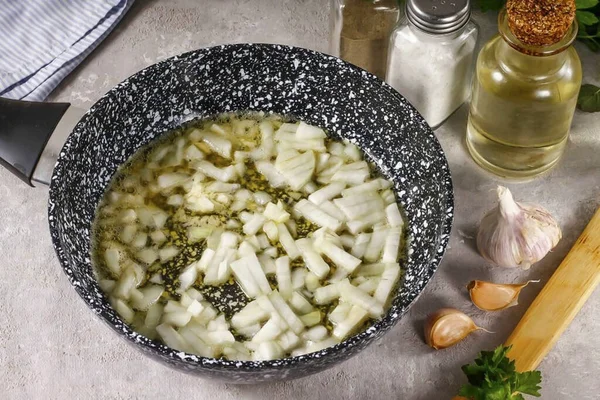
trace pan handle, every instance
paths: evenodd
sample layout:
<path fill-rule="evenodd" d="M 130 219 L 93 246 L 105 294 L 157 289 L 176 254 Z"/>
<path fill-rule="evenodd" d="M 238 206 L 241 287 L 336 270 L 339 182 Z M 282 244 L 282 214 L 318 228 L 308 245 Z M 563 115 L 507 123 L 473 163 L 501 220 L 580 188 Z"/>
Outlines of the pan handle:
<path fill-rule="evenodd" d="M 70 103 L 55 103 L 33 102 L 0 98 L 0 165 L 5 167 L 26 183 L 33 187 L 32 179 L 37 166 L 49 140 L 64 115 L 70 107 Z"/>

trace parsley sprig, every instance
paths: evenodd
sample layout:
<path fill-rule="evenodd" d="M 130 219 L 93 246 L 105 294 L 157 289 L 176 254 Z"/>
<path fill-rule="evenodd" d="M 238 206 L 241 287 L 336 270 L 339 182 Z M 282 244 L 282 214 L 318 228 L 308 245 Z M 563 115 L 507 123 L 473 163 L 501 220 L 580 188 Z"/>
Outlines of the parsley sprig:
<path fill-rule="evenodd" d="M 460 395 L 472 400 L 524 400 L 523 394 L 539 397 L 540 384 L 542 379 L 540 371 L 532 371 L 520 373 L 515 370 L 515 362 L 506 356 L 511 347 L 498 346 L 494 351 L 482 351 L 472 364 L 461 367 L 469 382 L 460 389 Z"/>

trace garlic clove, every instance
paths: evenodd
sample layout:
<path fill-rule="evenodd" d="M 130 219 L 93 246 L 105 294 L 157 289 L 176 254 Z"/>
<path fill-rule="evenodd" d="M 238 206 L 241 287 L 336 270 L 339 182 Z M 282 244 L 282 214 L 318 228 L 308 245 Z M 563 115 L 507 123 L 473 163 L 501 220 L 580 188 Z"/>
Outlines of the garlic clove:
<path fill-rule="evenodd" d="M 539 280 L 532 280 L 522 284 L 498 284 L 490 282 L 475 280 L 469 283 L 467 287 L 472 301 L 475 306 L 482 310 L 489 311 L 499 311 L 517 305 L 519 295 L 522 289 L 532 282 L 539 282 Z"/>
<path fill-rule="evenodd" d="M 480 253 L 485 259 L 495 264 L 506 267 L 519 267 L 526 269 L 540 260 L 557 245 L 563 235 L 557 222 L 547 210 L 538 205 L 519 203 L 515 202 L 511 193 L 507 188 L 499 186 L 497 190 L 499 202 L 498 206 L 487 213 L 481 221 L 477 237 L 477 246 Z"/>
<path fill-rule="evenodd" d="M 426 343 L 433 348 L 437 350 L 449 347 L 459 342 L 465 338 L 471 333 L 477 330 L 486 330 L 477 326 L 470 317 L 458 310 L 451 308 L 442 308 L 429 316 L 426 320 L 424 330 Z"/>

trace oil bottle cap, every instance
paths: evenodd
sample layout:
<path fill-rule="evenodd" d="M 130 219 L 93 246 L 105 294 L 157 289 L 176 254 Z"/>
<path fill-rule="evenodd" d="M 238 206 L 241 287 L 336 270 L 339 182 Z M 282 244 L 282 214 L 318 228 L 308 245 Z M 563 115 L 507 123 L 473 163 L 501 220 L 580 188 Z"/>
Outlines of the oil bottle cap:
<path fill-rule="evenodd" d="M 509 28 L 514 35 L 522 42 L 528 45 L 535 46 L 548 46 L 559 42 L 565 35 L 569 29 L 575 17 L 576 6 L 574 0 L 507 0 L 506 7 Z"/>
<path fill-rule="evenodd" d="M 471 11 L 470 4 L 470 0 L 408 0 L 406 8 L 407 18 L 417 27 L 426 32 L 434 34 L 441 34 L 450 33 L 458 30 L 464 26 L 469 20 Z"/>

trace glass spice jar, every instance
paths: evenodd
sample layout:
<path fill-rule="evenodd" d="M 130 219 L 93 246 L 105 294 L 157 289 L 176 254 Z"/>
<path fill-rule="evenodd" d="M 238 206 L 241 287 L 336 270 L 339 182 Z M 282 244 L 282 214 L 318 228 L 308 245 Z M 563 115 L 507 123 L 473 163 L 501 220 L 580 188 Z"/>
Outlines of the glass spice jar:
<path fill-rule="evenodd" d="M 389 41 L 390 35 L 399 19 L 400 11 L 398 0 L 331 0 L 331 44 L 330 51 L 332 55 L 339 57 L 368 71 L 382 79 L 385 78 Z"/>
<path fill-rule="evenodd" d="M 546 171 L 556 164 L 565 149 L 582 79 L 582 70 L 580 60 L 572 44 L 577 35 L 577 25 L 573 20 L 558 39 L 538 40 L 549 44 L 534 45 L 526 43 L 515 35 L 509 26 L 507 11 L 503 9 L 499 16 L 499 35 L 491 39 L 480 52 L 476 66 L 467 131 L 467 146 L 474 160 L 482 167 L 500 176 L 520 179 L 533 177 Z M 521 25 L 526 33 L 528 27 Z M 556 37 L 556 29 L 551 33 Z M 539 13 L 532 18 L 544 15 Z"/>
<path fill-rule="evenodd" d="M 470 20 L 471 10 L 469 0 L 407 0 L 405 16 L 391 35 L 386 81 L 408 100 L 423 116 L 430 126 L 436 129 L 469 98 L 474 59 L 474 52 L 477 45 L 478 33 L 478 26 Z"/>

